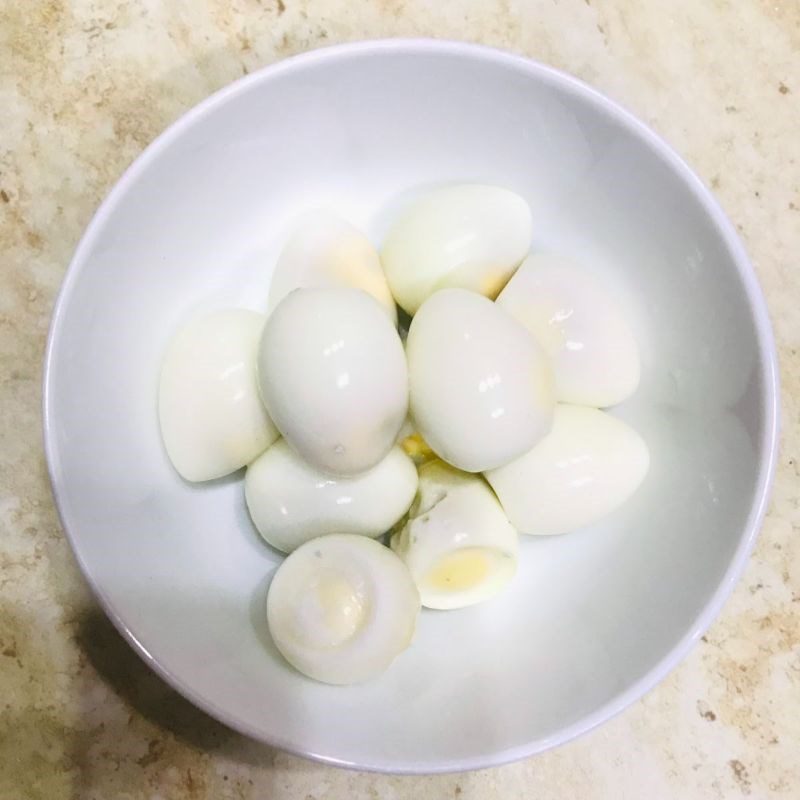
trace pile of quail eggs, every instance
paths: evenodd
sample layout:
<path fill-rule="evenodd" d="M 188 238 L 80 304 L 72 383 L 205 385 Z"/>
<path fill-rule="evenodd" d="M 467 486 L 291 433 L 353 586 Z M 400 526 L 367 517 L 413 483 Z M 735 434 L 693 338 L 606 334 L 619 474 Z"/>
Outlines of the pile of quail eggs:
<path fill-rule="evenodd" d="M 589 270 L 550 253 L 531 253 L 533 222 L 525 199 L 504 188 L 463 183 L 423 193 L 395 219 L 379 253 L 367 237 L 345 221 L 324 211 L 307 214 L 286 242 L 275 267 L 265 314 L 243 309 L 224 310 L 191 319 L 175 334 L 164 355 L 159 388 L 160 425 L 165 448 L 175 469 L 188 481 L 209 481 L 246 467 L 244 490 L 252 522 L 268 544 L 289 555 L 278 568 L 269 589 L 266 612 L 271 635 L 286 660 L 306 676 L 335 685 L 359 682 L 378 676 L 411 642 L 420 608 L 457 609 L 489 599 L 511 582 L 516 570 L 519 534 L 554 535 L 588 526 L 622 505 L 641 484 L 649 465 L 648 447 L 633 429 L 604 410 L 630 397 L 640 382 L 639 348 L 618 297 Z"/>

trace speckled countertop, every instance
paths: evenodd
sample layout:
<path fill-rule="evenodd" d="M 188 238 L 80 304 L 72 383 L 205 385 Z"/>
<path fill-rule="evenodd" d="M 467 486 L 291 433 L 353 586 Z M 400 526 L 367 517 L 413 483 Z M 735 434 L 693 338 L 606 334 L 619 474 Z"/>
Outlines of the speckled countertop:
<path fill-rule="evenodd" d="M 788 0 L 370 0 L 0 0 L 0 800 L 114 800 L 215 798 L 461 798 L 637 798 L 800 798 L 800 223 L 800 2 Z M 717 194 L 743 236 L 768 298 L 780 351 L 783 387 L 783 444 L 771 512 L 743 579 L 709 634 L 665 683 L 610 724 L 555 752 L 499 769 L 454 776 L 398 778 L 337 771 L 270 750 L 236 735 L 187 704 L 148 670 L 99 612 L 73 562 L 51 501 L 39 433 L 41 364 L 50 311 L 68 260 L 93 210 L 129 162 L 170 122 L 215 89 L 285 55 L 339 41 L 400 35 L 443 37 L 479 41 L 516 51 L 572 72 L 631 108 L 676 146 Z"/>

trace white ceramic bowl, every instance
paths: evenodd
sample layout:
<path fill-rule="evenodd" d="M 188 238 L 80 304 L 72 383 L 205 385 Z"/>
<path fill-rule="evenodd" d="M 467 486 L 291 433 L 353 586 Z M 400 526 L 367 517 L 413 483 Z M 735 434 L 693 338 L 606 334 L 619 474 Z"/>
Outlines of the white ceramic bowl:
<path fill-rule="evenodd" d="M 46 449 L 57 505 L 78 561 L 108 614 L 139 654 L 176 689 L 222 722 L 273 745 L 334 764 L 397 772 L 462 770 L 506 762 L 553 747 L 610 718 L 665 677 L 713 619 L 743 568 L 764 512 L 776 449 L 776 356 L 764 303 L 743 247 L 707 189 L 666 144 L 625 111 L 571 77 L 521 58 L 466 44 L 400 40 L 333 47 L 287 60 L 237 82 L 192 110 L 151 145 L 122 178 L 94 217 L 72 261 L 55 312 L 46 360 L 44 399 Z M 486 181 L 507 186 L 527 197 L 536 219 L 535 247 L 575 257 L 626 291 L 643 346 L 644 367 L 641 391 L 617 412 L 636 425 L 651 446 L 652 472 L 633 502 L 604 524 L 563 537 L 523 540 L 520 572 L 510 591 L 489 604 L 456 612 L 423 612 L 413 644 L 382 678 L 362 687 L 336 688 L 310 682 L 285 665 L 270 642 L 264 615 L 265 588 L 279 557 L 258 538 L 246 515 L 240 476 L 196 487 L 183 482 L 171 468 L 158 436 L 156 389 L 160 357 L 172 332 L 192 311 L 234 305 L 265 309 L 271 266 L 291 219 L 312 205 L 331 204 L 379 241 L 398 202 L 410 188 L 454 180 Z"/>

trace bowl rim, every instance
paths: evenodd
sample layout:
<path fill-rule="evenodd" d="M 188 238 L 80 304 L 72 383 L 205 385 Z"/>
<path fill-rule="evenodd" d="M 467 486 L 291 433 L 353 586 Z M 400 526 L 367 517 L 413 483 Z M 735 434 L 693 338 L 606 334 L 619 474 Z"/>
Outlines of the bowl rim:
<path fill-rule="evenodd" d="M 85 230 L 68 265 L 54 305 L 44 358 L 42 402 L 44 448 L 54 501 L 61 525 L 84 578 L 112 624 L 150 668 L 183 697 L 229 728 L 278 749 L 328 765 L 373 772 L 417 775 L 458 772 L 499 766 L 538 754 L 572 740 L 613 718 L 649 692 L 674 669 L 713 622 L 741 576 L 762 525 L 772 489 L 778 453 L 779 423 L 779 376 L 777 352 L 766 303 L 753 268 L 738 234 L 708 187 L 666 141 L 624 107 L 572 75 L 523 56 L 479 44 L 430 38 L 400 38 L 359 41 L 322 47 L 269 64 L 221 88 L 179 117 L 154 139 L 124 171 L 99 206 Z M 482 756 L 449 760 L 436 764 L 394 763 L 390 760 L 364 762 L 350 761 L 304 748 L 303 743 L 265 734 L 203 697 L 164 667 L 128 626 L 105 591 L 96 584 L 82 556 L 77 535 L 71 529 L 63 503 L 60 461 L 54 433 L 55 404 L 51 384 L 55 347 L 73 289 L 93 241 L 132 182 L 149 167 L 155 157 L 196 122 L 232 98 L 247 92 L 252 86 L 273 80 L 290 72 L 350 56 L 378 56 L 387 54 L 420 55 L 427 54 L 454 55 L 511 68 L 550 86 L 579 97 L 638 136 L 686 184 L 712 222 L 731 255 L 741 280 L 755 327 L 759 363 L 765 374 L 760 399 L 763 416 L 759 444 L 760 459 L 753 502 L 735 551 L 724 576 L 688 630 L 646 674 L 591 713 L 544 738 Z"/>

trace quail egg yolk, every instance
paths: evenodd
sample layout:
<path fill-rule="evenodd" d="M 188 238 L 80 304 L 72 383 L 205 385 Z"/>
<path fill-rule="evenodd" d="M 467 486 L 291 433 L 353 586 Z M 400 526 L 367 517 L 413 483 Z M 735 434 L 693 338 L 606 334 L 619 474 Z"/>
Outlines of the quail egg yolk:
<path fill-rule="evenodd" d="M 307 647 L 323 649 L 335 647 L 342 644 L 355 636 L 362 627 L 367 617 L 369 605 L 364 586 L 355 585 L 339 572 L 330 570 L 320 573 L 311 584 L 306 587 L 305 594 L 297 608 L 295 633 L 298 640 Z"/>
<path fill-rule="evenodd" d="M 435 454 L 428 444 L 420 434 L 415 433 L 404 438 L 400 444 L 405 453 L 417 463 L 422 463 L 435 457 Z"/>
<path fill-rule="evenodd" d="M 470 589 L 478 585 L 486 579 L 491 569 L 490 559 L 486 555 L 484 548 L 464 548 L 444 556 L 428 573 L 424 581 L 432 588 L 445 591 L 462 591 Z"/>

